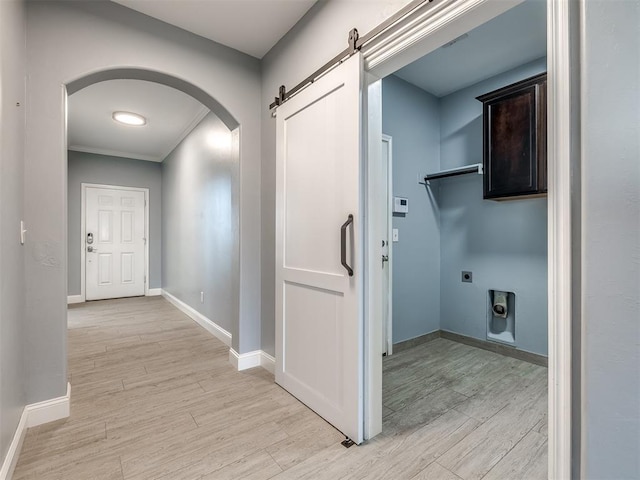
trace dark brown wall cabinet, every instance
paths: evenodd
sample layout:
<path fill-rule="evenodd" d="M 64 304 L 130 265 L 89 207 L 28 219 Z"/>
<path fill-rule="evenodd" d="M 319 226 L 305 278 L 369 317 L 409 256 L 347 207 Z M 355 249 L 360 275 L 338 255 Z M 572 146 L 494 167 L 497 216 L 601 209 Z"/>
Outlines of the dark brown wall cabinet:
<path fill-rule="evenodd" d="M 527 196 L 539 196 L 547 193 L 547 180 L 546 155 L 547 149 L 546 132 L 546 72 L 476 98 L 483 103 L 484 156 L 484 199 L 503 199 Z"/>

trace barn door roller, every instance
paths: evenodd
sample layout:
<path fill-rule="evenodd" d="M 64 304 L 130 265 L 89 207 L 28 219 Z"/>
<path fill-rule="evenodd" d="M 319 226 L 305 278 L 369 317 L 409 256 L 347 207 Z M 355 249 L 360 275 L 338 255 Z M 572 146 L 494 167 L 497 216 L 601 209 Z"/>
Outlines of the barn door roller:
<path fill-rule="evenodd" d="M 284 85 L 280 86 L 278 94 L 268 108 L 272 109 L 281 105 L 301 90 L 305 88 L 326 73 L 360 50 L 366 45 L 420 7 L 424 4 L 432 3 L 435 0 L 414 0 L 407 5 L 395 14 L 380 24 L 362 37 L 359 36 L 358 30 L 354 28 L 349 32 L 348 39 L 348 47 L 333 58 L 294 87 L 289 92 Z"/>

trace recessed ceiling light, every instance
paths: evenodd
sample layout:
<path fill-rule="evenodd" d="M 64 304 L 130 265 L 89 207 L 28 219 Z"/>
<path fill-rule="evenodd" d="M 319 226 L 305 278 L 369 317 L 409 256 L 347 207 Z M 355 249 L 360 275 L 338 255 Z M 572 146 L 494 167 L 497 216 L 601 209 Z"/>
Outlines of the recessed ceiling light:
<path fill-rule="evenodd" d="M 119 123 L 130 126 L 143 126 L 147 124 L 146 118 L 141 115 L 131 112 L 117 111 L 112 114 L 113 120 Z"/>

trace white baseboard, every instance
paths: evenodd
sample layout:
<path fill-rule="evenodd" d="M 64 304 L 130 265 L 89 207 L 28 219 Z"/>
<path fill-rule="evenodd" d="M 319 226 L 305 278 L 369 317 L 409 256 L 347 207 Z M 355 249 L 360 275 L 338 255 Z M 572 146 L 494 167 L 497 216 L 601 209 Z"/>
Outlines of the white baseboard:
<path fill-rule="evenodd" d="M 263 351 L 259 351 L 261 352 L 261 358 L 260 365 L 272 374 L 276 375 L 275 374 L 275 358 L 272 356 Z"/>
<path fill-rule="evenodd" d="M 161 296 L 162 294 L 162 289 L 160 288 L 149 288 L 146 296 Z"/>
<path fill-rule="evenodd" d="M 70 391 L 71 387 L 69 383 L 67 385 L 67 391 L 64 396 L 28 405 L 24 408 L 13 438 L 0 469 L 0 480 L 10 480 L 14 472 L 26 433 L 27 428 L 34 427 L 46 423 L 68 417 L 70 414 Z"/>
<path fill-rule="evenodd" d="M 230 348 L 229 353 L 229 362 L 239 371 L 240 371 L 260 366 L 260 357 L 261 359 L 260 351 L 258 350 L 242 354 L 238 354 L 233 348 Z"/>
<path fill-rule="evenodd" d="M 18 459 L 26 433 L 27 427 L 27 410 L 26 407 L 23 411 L 16 430 L 5 457 L 1 468 L 0 469 L 0 480 L 9 480 L 12 478 Z"/>
<path fill-rule="evenodd" d="M 70 394 L 71 386 L 69 382 L 67 385 L 67 393 L 63 396 L 28 405 L 24 408 L 27 412 L 27 428 L 28 428 L 51 422 L 57 420 L 68 417 L 70 414 Z"/>
<path fill-rule="evenodd" d="M 84 298 L 83 300 L 82 295 L 69 295 L 67 298 L 67 303 L 70 304 L 82 303 L 84 302 Z"/>
<path fill-rule="evenodd" d="M 217 338 L 222 341 L 225 345 L 230 346 L 232 337 L 230 333 L 188 305 L 164 290 L 162 290 L 162 296 L 184 313 L 195 321 Z"/>
<path fill-rule="evenodd" d="M 230 348 L 229 353 L 229 362 L 239 371 L 240 371 L 261 366 L 271 373 L 275 373 L 275 359 L 264 351 L 258 350 L 242 354 L 238 354 L 233 348 Z"/>

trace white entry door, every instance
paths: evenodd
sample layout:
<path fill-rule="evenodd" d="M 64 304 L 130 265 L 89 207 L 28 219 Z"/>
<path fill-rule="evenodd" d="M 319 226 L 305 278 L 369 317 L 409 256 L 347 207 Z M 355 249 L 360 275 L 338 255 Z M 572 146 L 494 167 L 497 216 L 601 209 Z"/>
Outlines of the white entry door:
<path fill-rule="evenodd" d="M 113 188 L 85 187 L 85 226 L 84 233 L 85 265 L 85 287 L 87 300 L 93 300 L 137 296 L 145 296 L 145 192 L 141 190 Z"/>
<path fill-rule="evenodd" d="M 363 384 L 362 254 L 362 221 L 360 213 L 361 109 L 362 62 L 358 53 L 292 98 L 277 109 L 277 187 L 276 318 L 276 382 L 357 443 L 363 440 L 362 394 Z"/>

